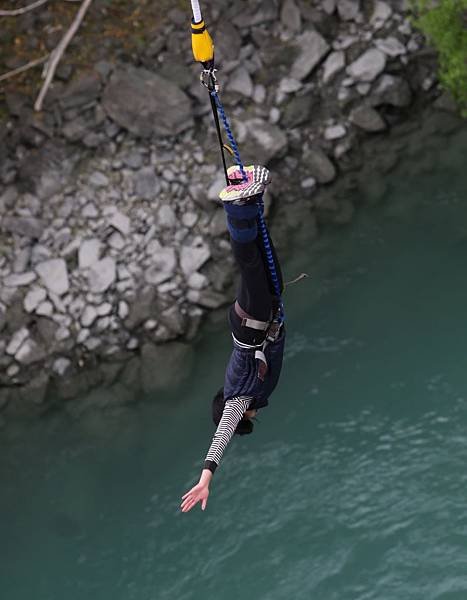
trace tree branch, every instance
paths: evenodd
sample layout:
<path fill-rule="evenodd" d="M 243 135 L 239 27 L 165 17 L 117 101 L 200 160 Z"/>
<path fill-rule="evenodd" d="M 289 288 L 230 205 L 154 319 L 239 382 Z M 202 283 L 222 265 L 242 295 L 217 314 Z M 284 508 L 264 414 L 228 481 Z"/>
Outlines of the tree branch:
<path fill-rule="evenodd" d="M 68 45 L 79 28 L 84 17 L 88 9 L 91 4 L 92 0 L 83 0 L 83 1 L 71 25 L 57 46 L 52 52 L 47 67 L 45 80 L 34 106 L 35 111 L 40 111 L 46 94 L 54 76 L 58 64 Z"/>
<path fill-rule="evenodd" d="M 40 58 L 34 60 L 22 66 L 4 74 L 0 76 L 0 82 L 8 79 L 24 72 L 34 67 L 44 63 L 47 61 L 50 55 L 47 55 Z"/>
<path fill-rule="evenodd" d="M 11 10 L 0 10 L 0 17 L 12 17 L 21 15 L 26 13 L 48 2 L 48 0 L 37 0 L 37 1 L 29 5 L 22 8 Z"/>

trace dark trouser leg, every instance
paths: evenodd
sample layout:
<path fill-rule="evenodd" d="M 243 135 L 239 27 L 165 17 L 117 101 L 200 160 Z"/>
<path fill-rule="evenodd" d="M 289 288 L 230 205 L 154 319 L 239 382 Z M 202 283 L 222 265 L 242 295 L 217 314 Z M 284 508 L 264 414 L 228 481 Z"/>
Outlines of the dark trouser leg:
<path fill-rule="evenodd" d="M 239 268 L 241 277 L 237 300 L 242 309 L 254 319 L 262 321 L 268 321 L 276 307 L 274 300 L 275 291 L 267 260 L 262 234 L 258 231 L 257 212 L 253 206 L 248 207 L 235 207 L 234 211 L 226 207 L 228 215 L 228 222 L 233 253 Z M 232 306 L 229 313 L 229 320 L 235 337 L 244 343 L 253 344 L 260 344 L 264 338 L 265 332 L 241 326 L 241 320 Z M 275 263 L 281 292 L 283 287 L 281 270 L 274 247 L 268 233 L 268 238 Z"/>

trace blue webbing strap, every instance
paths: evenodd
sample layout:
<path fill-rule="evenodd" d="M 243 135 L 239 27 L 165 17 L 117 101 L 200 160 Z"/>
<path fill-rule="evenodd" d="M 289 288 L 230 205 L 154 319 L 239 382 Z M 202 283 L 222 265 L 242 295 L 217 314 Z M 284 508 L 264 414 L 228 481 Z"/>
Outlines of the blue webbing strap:
<path fill-rule="evenodd" d="M 267 228 L 264 217 L 264 203 L 262 194 L 258 202 L 259 209 L 258 218 L 258 222 L 262 238 L 273 286 L 276 294 L 279 300 L 279 314 L 278 319 L 281 324 L 285 318 L 283 305 L 281 297 L 281 290 L 278 276 L 270 242 Z M 222 104 L 216 90 L 210 90 L 211 97 L 213 97 L 222 121 L 236 161 L 240 169 L 244 182 L 248 180 L 240 155 L 239 150 L 231 129 L 229 122 Z"/>

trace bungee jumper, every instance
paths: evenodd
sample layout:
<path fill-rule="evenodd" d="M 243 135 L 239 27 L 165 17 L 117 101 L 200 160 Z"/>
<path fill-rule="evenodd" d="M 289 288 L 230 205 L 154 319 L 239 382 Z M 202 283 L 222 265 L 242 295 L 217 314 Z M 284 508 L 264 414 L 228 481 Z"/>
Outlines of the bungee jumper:
<path fill-rule="evenodd" d="M 258 165 L 244 166 L 227 118 L 218 95 L 219 90 L 214 63 L 214 47 L 202 17 L 198 0 L 191 0 L 193 14 L 192 27 L 192 42 L 194 58 L 203 64 L 201 82 L 208 89 L 221 151 L 226 184 L 219 196 L 224 206 L 233 255 L 240 272 L 240 283 L 236 299 L 227 312 L 233 343 L 233 349 L 225 372 L 224 385 L 216 394 L 212 403 L 212 418 L 217 427 L 205 460 L 199 482 L 182 497 L 181 512 L 188 512 L 200 501 L 202 510 L 206 508 L 211 480 L 227 445 L 235 433 L 241 435 L 252 433 L 254 425 L 252 421 L 259 410 L 267 406 L 269 398 L 277 385 L 281 371 L 285 341 L 284 310 L 281 296 L 284 288 L 280 265 L 264 219 L 263 193 L 270 182 L 270 173 L 266 167 Z M 224 150 L 234 154 L 236 165 L 227 168 Z M 222 120 L 230 146 L 224 145 L 222 138 L 219 115 Z"/>

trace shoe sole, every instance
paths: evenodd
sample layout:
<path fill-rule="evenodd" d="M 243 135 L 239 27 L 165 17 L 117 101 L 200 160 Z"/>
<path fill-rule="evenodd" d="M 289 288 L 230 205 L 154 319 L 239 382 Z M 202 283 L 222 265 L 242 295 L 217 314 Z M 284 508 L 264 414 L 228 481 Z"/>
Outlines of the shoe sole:
<path fill-rule="evenodd" d="M 254 197 L 264 193 L 264 184 L 257 182 L 253 182 L 242 189 L 236 190 L 229 190 L 227 186 L 220 192 L 219 196 L 222 201 L 226 203 L 230 203 L 240 205 L 247 204 L 249 200 L 254 201 Z"/>

